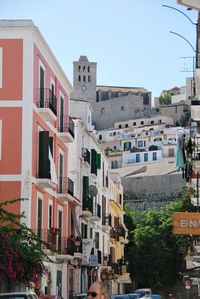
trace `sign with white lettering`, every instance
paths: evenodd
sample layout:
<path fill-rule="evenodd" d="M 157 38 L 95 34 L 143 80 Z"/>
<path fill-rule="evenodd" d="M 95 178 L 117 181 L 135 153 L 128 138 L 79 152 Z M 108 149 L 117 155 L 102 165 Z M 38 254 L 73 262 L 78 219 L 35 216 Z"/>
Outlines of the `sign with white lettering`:
<path fill-rule="evenodd" d="M 179 212 L 175 212 L 173 215 L 173 234 L 196 235 L 200 235 L 200 213 Z"/>

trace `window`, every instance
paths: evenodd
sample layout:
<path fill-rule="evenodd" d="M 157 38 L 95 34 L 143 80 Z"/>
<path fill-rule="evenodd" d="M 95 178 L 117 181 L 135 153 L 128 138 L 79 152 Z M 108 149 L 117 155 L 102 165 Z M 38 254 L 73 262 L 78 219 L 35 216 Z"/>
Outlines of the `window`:
<path fill-rule="evenodd" d="M 140 162 L 140 154 L 136 154 L 136 163 Z"/>
<path fill-rule="evenodd" d="M 113 132 L 113 136 L 116 136 L 116 132 Z"/>
<path fill-rule="evenodd" d="M 87 228 L 88 228 L 86 224 L 82 223 L 81 226 L 81 234 L 83 239 L 87 239 Z"/>
<path fill-rule="evenodd" d="M 92 81 L 91 80 L 91 78 L 89 74 L 88 76 L 88 82 Z"/>
<path fill-rule="evenodd" d="M 74 234 L 74 228 L 75 226 L 74 219 L 73 215 L 75 215 L 75 209 L 73 208 L 71 208 L 70 219 L 70 233 L 71 235 Z"/>
<path fill-rule="evenodd" d="M 118 148 L 115 146 L 113 146 L 113 149 L 116 150 Z"/>
<path fill-rule="evenodd" d="M 144 153 L 144 161 L 147 162 L 148 160 L 148 153 Z"/>
<path fill-rule="evenodd" d="M 63 193 L 64 189 L 63 191 L 63 154 L 60 153 L 59 156 L 59 193 Z"/>
<path fill-rule="evenodd" d="M 38 238 L 42 238 L 42 200 L 43 199 L 39 198 L 38 199 L 37 205 L 38 203 L 37 212 L 37 234 Z"/>
<path fill-rule="evenodd" d="M 136 126 L 136 122 L 133 122 L 133 126 Z"/>
<path fill-rule="evenodd" d="M 0 48 L 0 88 L 2 88 L 2 83 L 3 79 L 2 81 L 3 73 L 3 50 L 4 49 Z"/>
<path fill-rule="evenodd" d="M 95 248 L 98 249 L 99 249 L 99 233 L 97 232 L 95 232 Z"/>
<path fill-rule="evenodd" d="M 102 135 L 99 135 L 99 140 L 102 140 Z"/>
<path fill-rule="evenodd" d="M 144 125 L 144 121 L 141 121 L 141 125 Z"/>
<path fill-rule="evenodd" d="M 52 213 L 52 204 L 49 204 L 48 211 L 48 228 L 50 229 L 52 226 L 52 222 L 53 224 L 52 219 L 53 221 L 52 216 L 53 216 Z"/>
<path fill-rule="evenodd" d="M 40 68 L 40 93 L 39 97 L 40 95 L 40 100 L 39 107 L 43 108 L 44 106 L 45 108 L 45 93 L 44 95 L 45 90 L 44 88 L 45 86 L 44 81 L 45 83 L 44 75 L 45 77 L 45 72 L 43 67 L 41 65 Z"/>
<path fill-rule="evenodd" d="M 118 125 L 118 128 L 121 129 L 122 127 L 122 125 Z"/>
<path fill-rule="evenodd" d="M 62 95 L 60 98 L 60 118 L 59 116 L 60 120 L 59 118 L 60 124 L 59 122 L 60 128 L 60 130 L 58 131 L 63 132 L 64 130 L 64 99 Z"/>
<path fill-rule="evenodd" d="M 125 124 L 125 128 L 128 128 L 128 124 Z"/>
<path fill-rule="evenodd" d="M 152 156 L 153 161 L 157 160 L 157 154 L 158 153 L 154 152 L 153 151 Z"/>
<path fill-rule="evenodd" d="M 144 142 L 141 140 L 142 141 L 138 141 L 138 147 L 143 147 L 144 146 Z"/>
<path fill-rule="evenodd" d="M 88 72 L 90 72 L 90 66 L 88 66 Z"/>
<path fill-rule="evenodd" d="M 81 70 L 81 66 L 79 64 L 78 68 L 78 72 L 82 71 Z"/>
<path fill-rule="evenodd" d="M 93 239 L 93 230 L 94 229 L 90 228 L 90 239 Z"/>
<path fill-rule="evenodd" d="M 124 106 L 121 106 L 121 111 L 124 111 Z"/>
<path fill-rule="evenodd" d="M 84 74 L 83 79 L 84 83 L 86 80 L 86 76 Z"/>
<path fill-rule="evenodd" d="M 78 81 L 81 82 L 81 76 L 79 74 L 78 79 Z"/>
<path fill-rule="evenodd" d="M 125 142 L 124 145 L 124 151 L 129 151 L 131 148 L 131 142 Z"/>
<path fill-rule="evenodd" d="M 83 66 L 83 72 L 85 72 L 85 66 Z"/>
<path fill-rule="evenodd" d="M 62 224 L 63 220 L 63 215 L 62 210 L 59 210 L 58 213 L 58 226 L 59 230 L 58 239 L 58 252 L 60 255 L 62 248 L 62 230 L 63 222 Z"/>
<path fill-rule="evenodd" d="M 154 121 L 151 121 L 151 125 L 154 124 Z"/>

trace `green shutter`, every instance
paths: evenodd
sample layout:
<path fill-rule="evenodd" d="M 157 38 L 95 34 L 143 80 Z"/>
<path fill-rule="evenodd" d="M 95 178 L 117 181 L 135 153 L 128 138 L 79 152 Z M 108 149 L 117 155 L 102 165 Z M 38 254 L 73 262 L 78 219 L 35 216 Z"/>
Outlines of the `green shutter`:
<path fill-rule="evenodd" d="M 101 169 L 101 154 L 100 153 L 96 153 L 96 165 L 97 169 Z"/>

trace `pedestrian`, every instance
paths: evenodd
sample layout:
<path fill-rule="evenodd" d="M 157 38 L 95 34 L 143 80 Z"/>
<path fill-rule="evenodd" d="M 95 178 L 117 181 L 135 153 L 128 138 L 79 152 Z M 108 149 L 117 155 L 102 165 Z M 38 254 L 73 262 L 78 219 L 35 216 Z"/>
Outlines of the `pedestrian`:
<path fill-rule="evenodd" d="M 97 280 L 99 281 L 95 281 L 90 287 L 87 293 L 87 297 L 91 299 L 93 298 L 98 299 L 109 299 L 110 297 L 110 286 L 109 282 L 105 281 L 101 281 Z"/>

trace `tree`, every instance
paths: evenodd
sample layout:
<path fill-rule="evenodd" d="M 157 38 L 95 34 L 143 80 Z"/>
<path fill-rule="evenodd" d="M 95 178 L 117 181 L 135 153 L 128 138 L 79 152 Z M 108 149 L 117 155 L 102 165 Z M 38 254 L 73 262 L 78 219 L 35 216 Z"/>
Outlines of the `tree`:
<path fill-rule="evenodd" d="M 125 223 L 129 231 L 129 242 L 126 248 L 126 255 L 128 256 L 130 273 L 132 278 L 135 282 L 136 288 L 145 287 L 149 287 L 156 291 L 172 288 L 181 278 L 179 272 L 184 270 L 185 265 L 184 261 L 190 247 L 190 240 L 187 235 L 172 235 L 172 214 L 176 211 L 191 211 L 195 209 L 189 202 L 191 195 L 191 190 L 186 189 L 178 200 L 172 202 L 166 206 L 160 209 L 151 209 L 144 212 L 140 212 L 126 208 Z"/>
<path fill-rule="evenodd" d="M 44 274 L 45 268 L 43 262 L 45 260 L 50 260 L 42 249 L 43 247 L 50 248 L 50 245 L 45 242 L 41 240 L 34 234 L 32 230 L 28 228 L 25 224 L 19 222 L 24 216 L 24 214 L 17 215 L 7 211 L 6 207 L 18 201 L 25 200 L 23 199 L 16 199 L 0 203 L 0 281 L 4 281 L 8 283 L 8 285 L 12 286 L 12 283 L 17 284 L 22 283 L 26 286 L 30 286 L 30 283 L 35 281 Z"/>
<path fill-rule="evenodd" d="M 161 105 L 167 105 L 171 104 L 171 100 L 172 94 L 169 92 L 167 92 L 164 96 L 160 96 L 159 99 L 160 106 Z"/>

